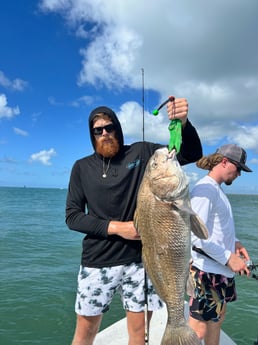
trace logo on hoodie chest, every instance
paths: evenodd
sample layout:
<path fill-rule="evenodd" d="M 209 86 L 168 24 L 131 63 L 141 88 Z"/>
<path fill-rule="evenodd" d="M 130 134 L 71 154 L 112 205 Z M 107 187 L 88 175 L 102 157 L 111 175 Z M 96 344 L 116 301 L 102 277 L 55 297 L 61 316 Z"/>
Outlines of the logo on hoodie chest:
<path fill-rule="evenodd" d="M 134 169 L 140 165 L 140 159 L 138 159 L 132 162 L 129 162 L 127 165 L 127 169 L 131 170 Z"/>

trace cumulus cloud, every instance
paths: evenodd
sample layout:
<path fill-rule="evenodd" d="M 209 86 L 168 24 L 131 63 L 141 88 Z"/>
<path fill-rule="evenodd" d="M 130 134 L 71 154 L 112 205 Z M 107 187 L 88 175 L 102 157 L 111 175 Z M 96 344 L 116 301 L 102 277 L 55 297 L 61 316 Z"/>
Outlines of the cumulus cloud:
<path fill-rule="evenodd" d="M 145 110 L 143 115 L 143 110 L 141 106 L 136 102 L 125 102 L 117 112 L 118 117 L 120 121 L 121 125 L 124 130 L 124 134 L 128 137 L 131 142 L 136 141 L 143 140 L 157 142 L 162 142 L 166 143 L 168 135 L 168 126 L 164 126 L 163 122 L 165 117 L 161 110 L 158 116 L 154 116 L 149 112 Z"/>
<path fill-rule="evenodd" d="M 11 108 L 13 107 L 8 106 L 7 98 L 5 94 L 0 94 L 0 119 L 3 118 L 11 119 L 12 118 L 15 116 L 20 114 L 20 111 L 18 106 Z"/>
<path fill-rule="evenodd" d="M 242 146 L 244 142 L 244 147 L 247 149 L 253 149 L 258 155 L 258 125 L 256 126 L 247 126 L 243 125 L 245 126 L 236 126 L 236 129 L 232 135 L 229 135 L 229 141 L 233 141 Z"/>
<path fill-rule="evenodd" d="M 190 0 L 180 1 L 162 0 L 146 4 L 137 0 L 124 1 L 118 0 L 41 0 L 42 11 L 59 13 L 75 34 L 85 38 L 85 45 L 81 47 L 82 66 L 78 78 L 79 85 L 91 84 L 97 88 L 106 87 L 116 91 L 125 88 L 141 89 L 141 79 L 140 70 L 144 67 L 146 88 L 157 91 L 162 101 L 172 94 L 178 97 L 186 97 L 190 104 L 189 117 L 198 129 L 204 144 L 213 145 L 224 140 L 233 140 L 245 147 L 258 151 L 257 135 L 258 117 L 258 45 L 253 43 L 257 41 L 258 27 L 258 0 L 245 1 L 239 0 L 220 0 L 213 2 L 204 0 L 194 1 Z M 129 135 L 133 137 L 131 119 L 137 104 L 127 103 L 121 107 L 121 118 Z M 160 129 L 168 119 L 159 115 L 151 125 L 148 121 L 146 130 L 152 132 L 155 140 L 155 127 Z M 125 110 L 130 112 L 126 119 L 123 114 Z M 139 118 L 136 125 L 141 126 Z"/>
<path fill-rule="evenodd" d="M 39 162 L 43 164 L 44 165 L 48 165 L 46 166 L 52 165 L 51 158 L 53 158 L 56 154 L 56 150 L 55 152 L 54 148 L 52 148 L 48 150 L 41 150 L 41 151 L 37 153 L 33 153 L 30 157 L 29 161 L 32 162 Z"/>
<path fill-rule="evenodd" d="M 138 48 L 141 44 L 141 41 L 137 34 L 123 27 L 112 27 L 105 30 L 104 34 L 96 39 L 85 49 L 81 49 L 81 54 L 83 58 L 83 67 L 80 73 L 78 81 L 79 85 L 82 85 L 88 83 L 95 85 L 99 84 L 104 85 L 109 88 L 117 87 L 120 89 L 129 85 L 136 87 L 138 86 L 134 82 L 134 68 L 133 70 L 135 55 Z M 123 40 L 119 40 L 122 35 Z"/>
<path fill-rule="evenodd" d="M 28 83 L 25 81 L 21 79 L 17 78 L 13 80 L 11 80 L 5 76 L 5 75 L 1 70 L 0 72 L 0 85 L 6 88 L 11 89 L 18 91 L 22 91 L 27 87 Z"/>

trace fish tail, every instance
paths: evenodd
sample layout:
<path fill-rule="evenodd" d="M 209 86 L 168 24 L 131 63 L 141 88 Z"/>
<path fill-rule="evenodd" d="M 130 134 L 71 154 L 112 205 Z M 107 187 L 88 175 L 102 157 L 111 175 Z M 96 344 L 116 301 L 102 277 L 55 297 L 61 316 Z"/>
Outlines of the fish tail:
<path fill-rule="evenodd" d="M 195 332 L 186 324 L 183 326 L 176 328 L 169 324 L 167 324 L 161 343 L 161 345 L 201 345 L 201 341 L 197 336 Z"/>

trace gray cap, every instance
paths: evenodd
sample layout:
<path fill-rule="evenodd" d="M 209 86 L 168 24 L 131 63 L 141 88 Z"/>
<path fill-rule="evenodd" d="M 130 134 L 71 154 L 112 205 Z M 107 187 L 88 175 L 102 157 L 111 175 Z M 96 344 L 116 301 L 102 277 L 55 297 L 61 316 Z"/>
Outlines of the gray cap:
<path fill-rule="evenodd" d="M 218 153 L 224 156 L 233 161 L 243 170 L 247 172 L 252 172 L 252 170 L 245 165 L 247 157 L 246 151 L 242 148 L 234 144 L 226 144 L 217 149 L 216 153 Z"/>

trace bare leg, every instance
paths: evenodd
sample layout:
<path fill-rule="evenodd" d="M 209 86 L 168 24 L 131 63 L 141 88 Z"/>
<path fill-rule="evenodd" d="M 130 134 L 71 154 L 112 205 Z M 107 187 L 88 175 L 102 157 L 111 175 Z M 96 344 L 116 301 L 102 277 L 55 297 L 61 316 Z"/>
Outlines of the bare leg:
<path fill-rule="evenodd" d="M 127 311 L 127 325 L 129 337 L 129 340 L 128 345 L 144 345 L 145 343 L 145 317 L 144 312 L 137 312 L 139 313 Z M 152 314 L 152 312 L 148 311 L 148 328 L 149 330 L 149 325 Z"/>
<path fill-rule="evenodd" d="M 205 345 L 219 345 L 220 340 L 220 336 L 221 326 L 224 320 L 225 316 L 226 308 L 226 304 L 224 304 L 221 313 L 220 321 L 216 322 L 211 321 L 207 322 L 207 331 L 205 337 L 204 336 Z"/>
<path fill-rule="evenodd" d="M 77 315 L 77 322 L 73 340 L 71 345 L 92 345 L 96 335 L 99 329 L 102 318 L 102 315 L 86 317 L 86 316 Z"/>
<path fill-rule="evenodd" d="M 207 322 L 194 319 L 190 315 L 189 320 L 189 325 L 196 333 L 200 340 L 204 339 L 204 344 L 207 345 L 219 345 L 220 338 L 220 334 L 221 326 L 223 322 L 225 316 L 226 308 L 226 304 L 224 304 L 221 312 L 220 319 L 218 322 L 208 321 Z"/>
<path fill-rule="evenodd" d="M 207 322 L 198 320 L 193 318 L 190 315 L 189 317 L 189 321 L 188 319 L 189 325 L 196 333 L 199 339 L 204 339 L 205 335 L 207 332 Z"/>

